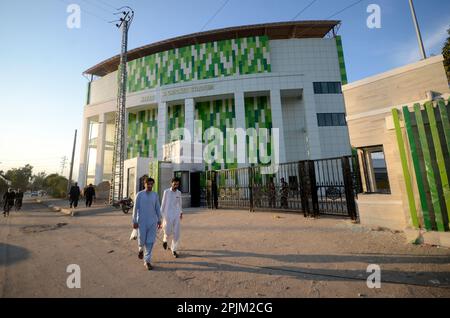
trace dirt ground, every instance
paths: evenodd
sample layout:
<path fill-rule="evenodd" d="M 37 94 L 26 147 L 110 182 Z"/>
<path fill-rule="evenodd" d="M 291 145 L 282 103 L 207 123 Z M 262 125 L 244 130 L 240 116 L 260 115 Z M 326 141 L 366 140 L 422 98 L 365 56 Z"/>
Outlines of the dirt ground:
<path fill-rule="evenodd" d="M 338 218 L 305 219 L 302 215 L 263 212 L 191 210 L 185 211 L 182 227 L 181 257 L 177 259 L 163 249 L 159 239 L 155 244 L 153 258 L 154 271 L 147 271 L 137 256 L 137 242 L 129 240 L 131 229 L 131 215 L 125 215 L 120 211 L 100 206 L 80 210 L 80 216 L 70 217 L 58 212 L 51 212 L 43 205 L 28 201 L 21 212 L 12 212 L 10 218 L 0 218 L 0 297 L 226 297 L 265 298 L 288 297 L 450 297 L 450 249 L 408 244 L 403 234 L 386 231 L 374 231 Z M 81 269 L 81 289 L 69 289 L 65 283 L 70 274 L 66 271 L 68 264 L 78 264 Z M 367 285 L 367 266 L 375 263 L 381 267 L 381 289 L 370 289 Z"/>

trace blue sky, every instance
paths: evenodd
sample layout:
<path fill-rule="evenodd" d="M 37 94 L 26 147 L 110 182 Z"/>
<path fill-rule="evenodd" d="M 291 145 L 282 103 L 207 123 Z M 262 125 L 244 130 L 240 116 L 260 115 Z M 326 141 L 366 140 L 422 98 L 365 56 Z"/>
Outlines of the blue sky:
<path fill-rule="evenodd" d="M 129 37 L 129 49 L 172 37 L 200 31 L 204 25 L 224 2 L 224 0 L 47 0 L 2 1 L 3 18 L 0 33 L 2 48 L 0 52 L 1 67 L 0 104 L 0 171 L 30 163 L 36 167 L 33 171 L 60 172 L 61 156 L 70 157 L 74 130 L 78 128 L 80 137 L 83 106 L 85 101 L 87 80 L 81 75 L 83 71 L 101 61 L 118 53 L 120 48 L 120 33 L 113 25 L 106 22 L 113 19 L 113 7 L 128 5 L 134 8 L 136 13 Z M 416 61 L 419 57 L 417 43 L 407 0 L 366 0 L 332 18 L 343 21 L 339 32 L 342 36 L 349 80 L 353 81 Z M 238 25 L 291 20 L 300 10 L 309 4 L 312 0 L 231 0 L 205 29 L 212 29 Z M 450 27 L 450 0 L 415 0 L 415 6 L 428 54 L 439 54 L 446 37 L 446 28 Z M 354 0 L 318 0 L 296 19 L 298 20 L 324 19 L 355 2 Z M 82 11 L 80 29 L 70 29 L 66 27 L 67 6 L 72 3 L 80 4 Z M 366 25 L 368 4 L 378 4 L 381 8 L 381 29 L 369 29 Z M 80 143 L 78 141 L 75 164 L 76 175 Z"/>

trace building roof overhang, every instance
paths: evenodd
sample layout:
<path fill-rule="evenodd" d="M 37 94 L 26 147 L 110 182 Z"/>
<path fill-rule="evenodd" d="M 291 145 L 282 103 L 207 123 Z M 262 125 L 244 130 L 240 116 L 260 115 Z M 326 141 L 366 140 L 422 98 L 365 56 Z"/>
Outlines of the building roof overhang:
<path fill-rule="evenodd" d="M 333 20 L 329 21 L 317 20 L 310 21 L 296 21 L 271 23 L 252 25 L 232 27 L 190 34 L 169 39 L 157 42 L 137 48 L 128 51 L 128 61 L 130 61 L 153 54 L 187 46 L 217 41 L 256 36 L 267 36 L 270 40 L 300 38 L 323 38 L 339 25 L 340 21 Z M 94 66 L 83 72 L 84 75 L 104 76 L 117 70 L 120 62 L 120 55 L 116 55 Z"/>

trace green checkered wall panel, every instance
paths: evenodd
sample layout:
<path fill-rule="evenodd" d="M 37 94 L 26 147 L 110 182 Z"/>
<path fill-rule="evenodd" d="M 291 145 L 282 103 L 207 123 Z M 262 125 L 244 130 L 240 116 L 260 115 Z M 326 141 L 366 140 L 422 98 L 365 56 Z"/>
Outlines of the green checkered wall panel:
<path fill-rule="evenodd" d="M 265 36 L 261 36 L 219 41 L 188 46 L 154 54 L 128 62 L 128 92 L 131 93 L 160 86 L 185 82 L 237 75 L 271 72 L 270 58 L 269 39 Z"/>
<path fill-rule="evenodd" d="M 342 42 L 341 36 L 336 36 L 336 43 L 338 52 L 339 68 L 340 66 L 341 79 L 342 85 L 346 85 L 348 82 L 344 56 Z"/>
<path fill-rule="evenodd" d="M 128 144 L 127 153 L 128 159 L 139 157 L 152 157 L 157 158 L 157 149 L 158 127 L 158 112 L 156 108 L 154 109 L 141 111 L 135 114 L 131 113 L 129 114 L 128 127 Z"/>
<path fill-rule="evenodd" d="M 224 137 L 226 136 L 226 128 L 236 128 L 236 119 L 234 99 L 222 99 L 218 100 L 202 102 L 197 102 L 195 108 L 195 120 L 202 120 L 202 137 L 206 129 L 213 127 L 220 129 Z M 218 163 L 213 163 L 206 169 L 211 169 L 215 170 L 237 168 L 237 163 L 227 163 L 226 152 L 225 148 L 226 144 L 224 139 L 224 146 L 223 153 L 224 164 Z"/>
<path fill-rule="evenodd" d="M 245 118 L 246 128 L 254 128 L 258 131 L 259 128 L 264 128 L 269 129 L 269 136 L 268 149 L 271 149 L 271 138 L 272 120 L 272 116 L 270 104 L 268 96 L 261 96 L 257 97 L 249 97 L 245 98 Z M 247 145 L 248 153 L 251 150 L 249 146 L 249 140 L 247 140 Z M 260 158 L 259 150 L 259 144 L 256 149 L 257 149 L 258 158 Z M 250 158 L 253 154 L 249 153 Z M 270 150 L 268 154 L 270 156 Z"/>
<path fill-rule="evenodd" d="M 184 128 L 185 124 L 185 110 L 184 105 L 180 104 L 181 105 L 170 105 L 168 108 L 168 139 L 170 142 L 175 141 L 180 139 L 178 134 L 175 134 L 175 130 L 180 128 Z"/>

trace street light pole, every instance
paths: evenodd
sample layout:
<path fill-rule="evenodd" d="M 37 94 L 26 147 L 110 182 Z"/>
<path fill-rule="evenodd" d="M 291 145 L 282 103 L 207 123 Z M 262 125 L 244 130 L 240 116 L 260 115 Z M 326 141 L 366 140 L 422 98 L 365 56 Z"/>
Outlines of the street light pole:
<path fill-rule="evenodd" d="M 77 130 L 75 130 L 74 141 L 73 145 L 73 149 L 71 161 L 70 171 L 68 183 L 68 191 L 69 193 L 70 189 L 72 182 L 72 178 L 74 162 L 74 158 L 76 145 L 77 134 Z"/>
<path fill-rule="evenodd" d="M 412 16 L 415 27 L 420 50 L 421 54 L 423 60 L 427 58 L 420 30 L 416 14 L 413 2 L 413 0 L 409 0 Z"/>

